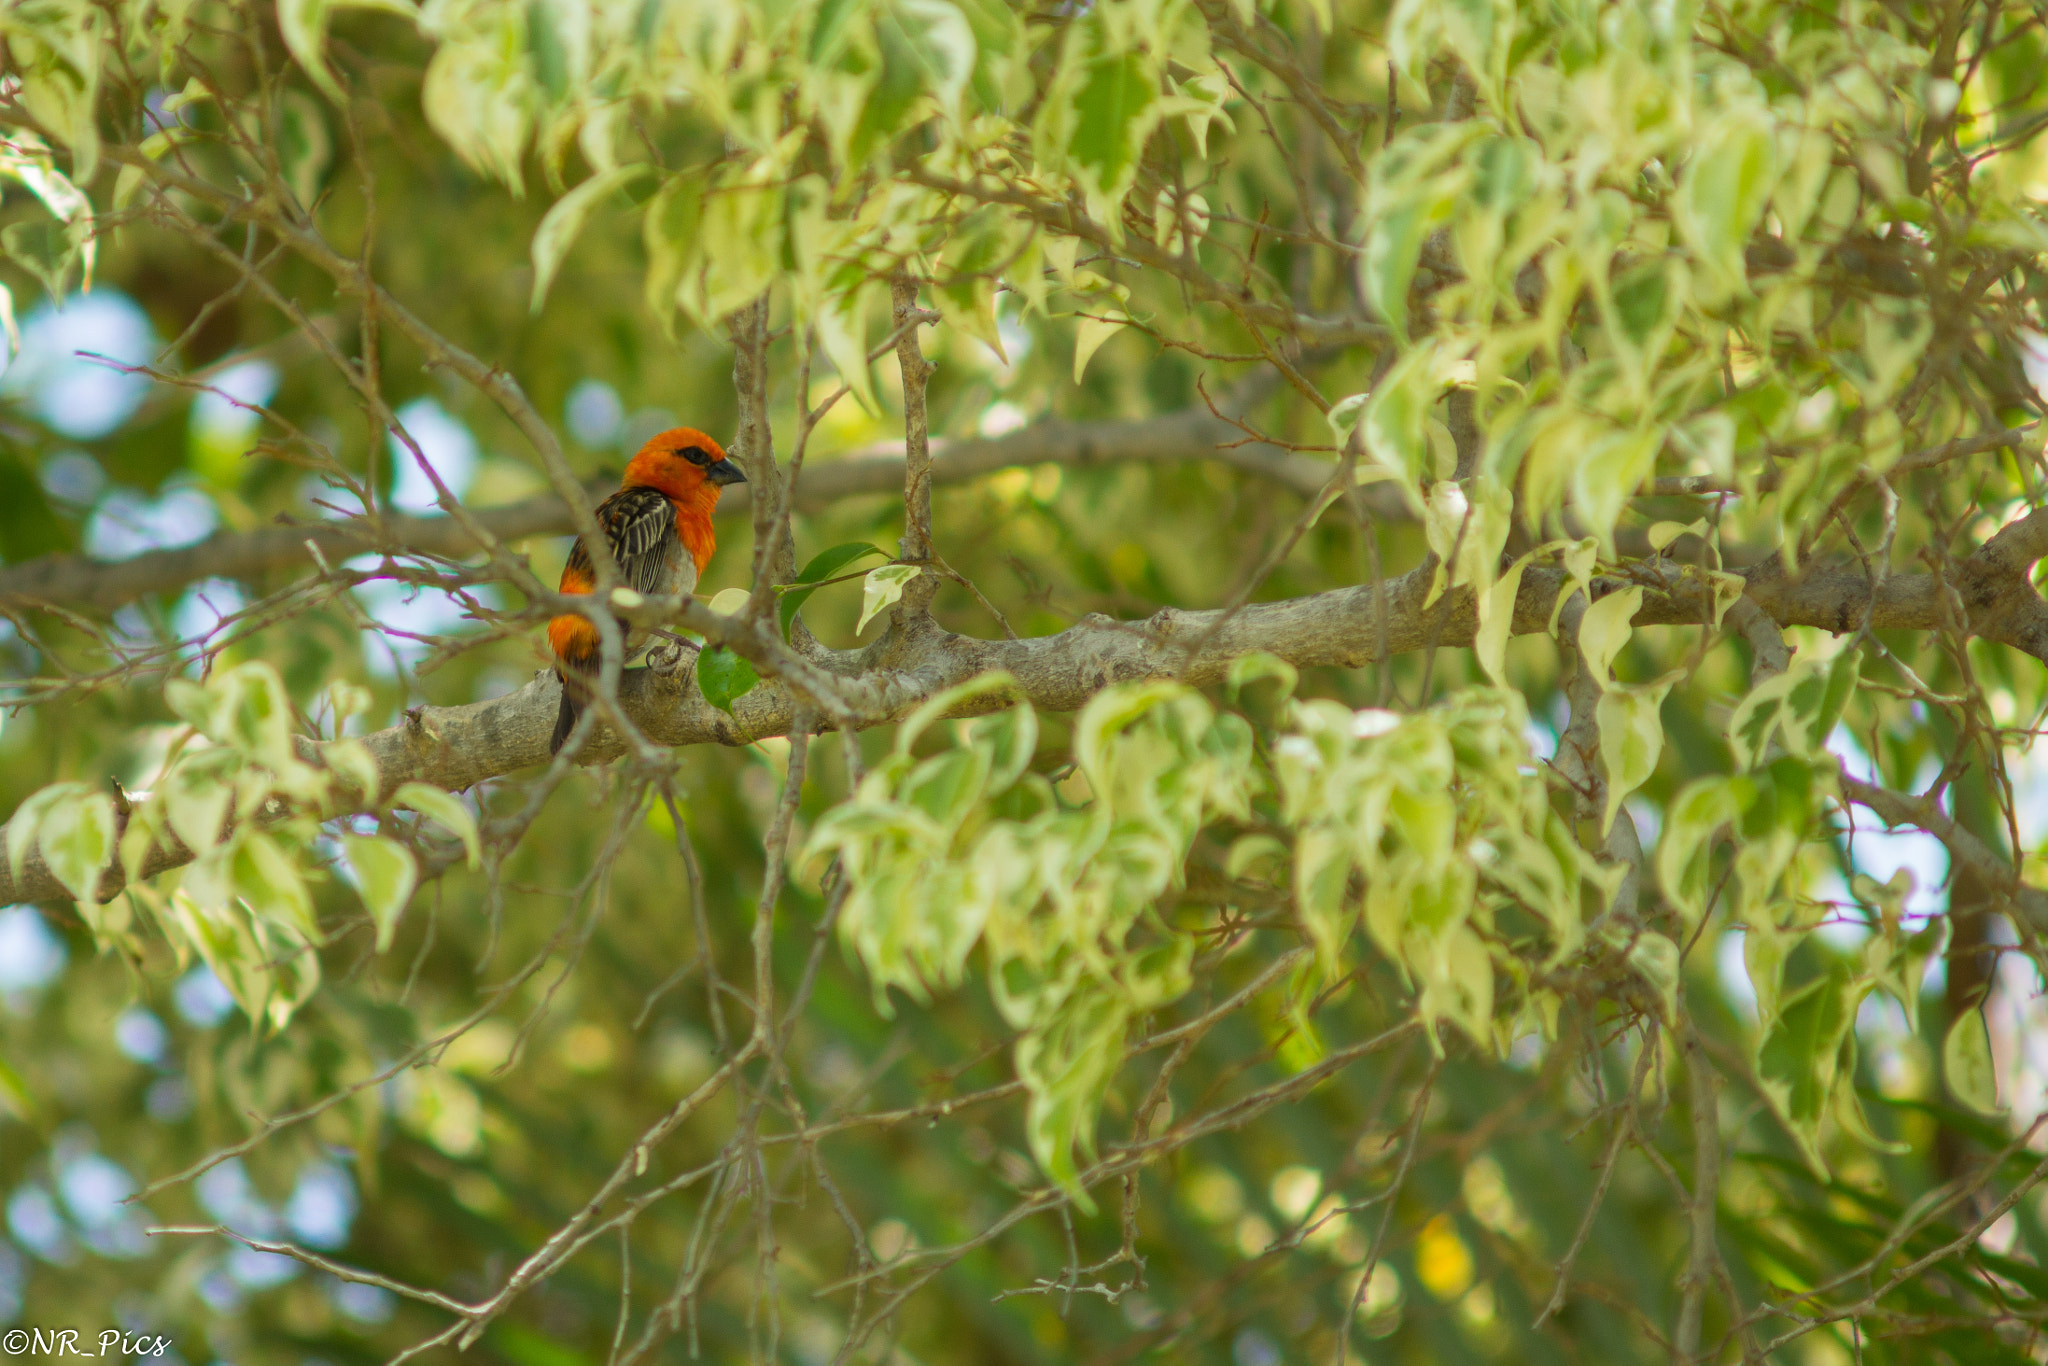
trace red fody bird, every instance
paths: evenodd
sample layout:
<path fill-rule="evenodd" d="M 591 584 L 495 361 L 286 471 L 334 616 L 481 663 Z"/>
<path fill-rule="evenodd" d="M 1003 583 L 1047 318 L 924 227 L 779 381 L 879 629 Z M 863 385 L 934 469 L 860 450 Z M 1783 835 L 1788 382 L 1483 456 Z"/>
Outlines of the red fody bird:
<path fill-rule="evenodd" d="M 618 583 L 649 596 L 680 596 L 693 592 L 716 547 L 712 516 L 723 486 L 745 482 L 744 475 L 713 438 L 692 428 L 675 428 L 652 437 L 626 466 L 621 487 L 594 510 L 618 571 Z M 577 613 L 552 617 L 547 632 L 562 682 L 561 700 L 550 752 L 559 752 L 588 701 L 590 685 L 601 664 L 601 635 L 594 622 Z M 596 585 L 590 547 L 579 537 L 560 579 L 561 594 L 589 594 Z M 629 660 L 647 644 L 647 631 L 628 629 L 624 652 Z"/>

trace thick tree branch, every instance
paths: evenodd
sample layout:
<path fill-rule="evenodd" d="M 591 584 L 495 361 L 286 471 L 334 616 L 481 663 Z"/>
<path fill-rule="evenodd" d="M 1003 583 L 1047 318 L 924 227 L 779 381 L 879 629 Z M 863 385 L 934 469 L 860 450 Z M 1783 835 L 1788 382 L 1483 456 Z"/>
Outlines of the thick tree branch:
<path fill-rule="evenodd" d="M 451 517 L 398 515 L 279 526 L 218 534 L 193 546 L 148 552 L 111 563 L 75 554 L 52 554 L 0 569 L 0 607 L 23 609 L 45 604 L 106 613 L 145 594 L 173 591 L 204 578 L 252 578 L 280 570 L 313 566 L 308 539 L 331 564 L 369 551 L 459 557 L 477 552 L 477 543 Z M 1117 463 L 1215 459 L 1313 498 L 1328 483 L 1329 463 L 1262 444 L 1223 447 L 1244 434 L 1204 411 L 1191 410 L 1171 417 L 1139 421 L 1041 423 L 996 438 L 933 444 L 932 483 L 958 485 L 1008 468 L 1044 464 L 1088 468 Z M 864 452 L 807 466 L 795 496 L 798 510 L 812 511 L 848 497 L 892 492 L 903 487 L 906 461 L 898 452 Z M 500 541 L 569 533 L 574 521 L 564 501 L 551 494 L 471 514 Z M 1400 500 L 1377 485 L 1361 490 L 1374 517 L 1403 521 L 1409 516 Z M 725 491 L 719 509 L 720 517 L 751 517 L 752 488 L 741 484 Z M 613 477 L 585 486 L 592 502 L 616 485 Z"/>
<path fill-rule="evenodd" d="M 1380 657 L 1428 648 L 1470 646 L 1477 626 L 1473 594 L 1458 588 L 1424 611 L 1432 574 L 1428 564 L 1385 583 L 1384 619 L 1372 584 L 1239 608 L 1235 612 L 1168 609 L 1132 623 L 1092 615 L 1056 635 L 1018 640 L 983 640 L 950 634 L 929 621 L 918 632 L 891 632 L 863 650 L 829 651 L 801 664 L 800 693 L 771 680 L 737 701 L 732 717 L 704 703 L 691 675 L 629 669 L 618 686 L 619 706 L 647 740 L 661 745 L 740 744 L 788 732 L 808 697 L 826 700 L 835 724 L 865 727 L 890 722 L 945 689 L 991 669 L 1009 671 L 1034 706 L 1072 712 L 1109 684 L 1175 675 L 1198 686 L 1218 682 L 1233 659 L 1262 650 L 1302 667 L 1358 668 Z M 515 693 L 458 707 L 418 709 L 401 724 L 365 737 L 385 791 L 412 779 L 458 790 L 547 760 L 559 684 L 545 671 Z M 1869 577 L 1849 569 L 1817 568 L 1799 581 L 1758 577 L 1749 597 L 1778 624 L 1857 629 L 1867 607 L 1877 628 L 1931 629 L 1939 626 L 1939 586 L 1931 575 L 1891 576 L 1871 604 Z M 1965 565 L 1965 596 L 1992 584 L 2001 570 L 2032 592 L 2013 567 L 2036 534 L 2048 534 L 2048 514 L 2037 514 L 2011 527 Z M 1538 566 L 1524 573 L 1512 627 L 1517 635 L 1546 631 L 1557 595 L 1569 582 L 1563 571 Z M 1646 594 L 1635 625 L 1697 625 L 1704 617 L 1705 597 L 1684 584 Z M 63 889 L 33 854 L 19 879 L 0 869 L 0 904 L 60 897 Z M 1987 615 L 1978 634 L 2026 649 L 2036 641 L 2037 617 L 2021 619 L 2016 638 L 2002 634 L 2015 613 Z M 625 751 L 619 738 L 601 730 L 580 752 L 582 762 L 603 762 Z M 190 853 L 174 848 L 152 851 L 147 866 L 152 874 L 190 861 Z M 733 632 L 740 628 L 699 608 L 690 622 Z M 1595 595 L 1621 586 L 1604 579 L 1595 584 Z M 798 662 L 763 659 L 771 671 Z"/>

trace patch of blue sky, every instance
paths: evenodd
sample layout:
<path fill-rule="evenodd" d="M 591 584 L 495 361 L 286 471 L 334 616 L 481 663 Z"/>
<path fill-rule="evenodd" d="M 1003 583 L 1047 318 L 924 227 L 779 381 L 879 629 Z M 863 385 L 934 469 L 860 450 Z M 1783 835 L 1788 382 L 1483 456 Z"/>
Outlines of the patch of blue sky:
<path fill-rule="evenodd" d="M 583 380 L 572 389 L 565 403 L 564 416 L 565 424 L 572 438 L 587 449 L 596 450 L 614 446 L 624 430 L 626 417 L 622 401 L 616 390 L 606 382 L 594 378 Z"/>
<path fill-rule="evenodd" d="M 432 647 L 424 638 L 458 634 L 475 628 L 460 600 L 447 592 L 391 580 L 374 580 L 352 590 L 371 621 L 388 630 L 365 634 L 365 665 L 374 676 L 388 680 L 413 669 Z M 349 568 L 373 570 L 382 562 L 373 555 L 348 561 Z M 470 590 L 481 603 L 495 604 L 496 594 L 487 586 Z"/>
<path fill-rule="evenodd" d="M 27 905 L 0 909 L 0 996 L 24 996 L 40 991 L 61 975 L 68 957 L 64 942 L 49 926 L 40 913 Z"/>
<path fill-rule="evenodd" d="M 29 312 L 21 326 L 21 350 L 0 369 L 0 393 L 26 400 L 31 412 L 51 429 L 75 439 L 90 440 L 106 436 L 127 421 L 143 401 L 150 383 L 146 377 L 116 368 L 148 364 L 158 343 L 145 312 L 122 292 L 104 286 L 90 294 L 72 294 L 60 309 L 47 301 Z"/>
<path fill-rule="evenodd" d="M 57 1186 L 83 1243 L 101 1256 L 124 1259 L 145 1255 L 149 1248 L 140 1206 L 124 1203 L 140 1189 L 135 1177 L 117 1162 L 96 1152 L 82 1151 L 69 1156 L 58 1165 Z"/>
<path fill-rule="evenodd" d="M 1855 826 L 1841 835 L 1853 869 L 1883 885 L 1902 870 L 1912 877 L 1913 889 L 1904 906 L 1909 921 L 1944 911 L 1949 864 L 1947 850 L 1934 835 L 1914 829 L 1888 830 L 1865 808 L 1852 808 Z M 1816 878 L 1812 894 L 1845 907 L 1845 912 L 1818 931 L 1838 948 L 1849 949 L 1861 944 L 1870 931 L 1854 909 L 1854 898 L 1840 873 L 1830 866 Z M 1851 732 L 1838 725 L 1827 745 L 1851 776 L 1867 782 L 1881 782 L 1875 766 Z M 1916 791 L 1931 783 L 1938 771 L 1932 761 L 1914 778 Z"/>
<path fill-rule="evenodd" d="M 173 480 L 154 499 L 132 489 L 115 488 L 102 499 L 91 515 L 85 530 L 85 550 L 95 558 L 110 561 L 124 560 L 152 550 L 189 546 L 207 538 L 219 524 L 219 514 L 212 498 L 189 483 Z"/>
<path fill-rule="evenodd" d="M 247 593 L 239 584 L 231 580 L 212 578 L 200 582 L 187 589 L 170 609 L 169 625 L 180 640 L 204 640 L 212 635 L 224 621 L 248 607 Z"/>
<path fill-rule="evenodd" d="M 233 996 L 208 966 L 202 963 L 194 966 L 173 987 L 173 1002 L 180 1016 L 190 1025 L 200 1028 L 209 1028 L 221 1024 L 237 1007 Z"/>
<path fill-rule="evenodd" d="M 276 366 L 268 360 L 255 358 L 233 363 L 210 378 L 207 389 L 195 396 L 190 412 L 190 421 L 195 429 L 210 438 L 226 440 L 252 438 L 262 419 L 250 407 L 266 405 L 277 391 L 281 376 Z"/>
<path fill-rule="evenodd" d="M 481 454 L 474 436 L 433 397 L 418 398 L 397 409 L 396 418 L 450 492 L 459 497 L 467 493 L 477 473 Z M 396 476 L 390 503 L 395 509 L 415 513 L 438 512 L 437 491 L 411 450 L 394 435 L 389 437 L 389 454 Z"/>

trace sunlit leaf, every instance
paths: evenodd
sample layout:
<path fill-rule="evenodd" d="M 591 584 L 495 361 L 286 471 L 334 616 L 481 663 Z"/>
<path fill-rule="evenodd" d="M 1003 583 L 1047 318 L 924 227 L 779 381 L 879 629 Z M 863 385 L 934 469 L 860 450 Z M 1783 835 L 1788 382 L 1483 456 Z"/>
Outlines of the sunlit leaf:
<path fill-rule="evenodd" d="M 602 198 L 652 170 L 643 163 L 632 163 L 594 174 L 556 201 L 536 228 L 531 246 L 534 277 L 529 307 L 532 313 L 539 313 L 561 264 L 592 210 Z"/>
<path fill-rule="evenodd" d="M 481 848 L 475 819 L 468 807 L 452 793 L 425 783 L 409 782 L 400 786 L 391 796 L 391 806 L 409 808 L 430 819 L 461 840 L 467 852 L 469 868 L 475 869 L 481 866 Z"/>
<path fill-rule="evenodd" d="M 864 578 L 862 611 L 856 626 L 856 633 L 863 631 L 871 620 L 879 613 L 900 600 L 905 587 L 922 572 L 916 565 L 891 564 L 882 566 L 869 572 Z"/>
<path fill-rule="evenodd" d="M 1981 1113 L 1992 1114 L 2000 1112 L 1996 1074 L 1987 1025 L 1982 1010 L 1971 1008 L 1961 1012 L 1952 1023 L 1945 1037 L 1942 1052 L 1943 1074 L 1950 1093 L 1964 1104 Z"/>
<path fill-rule="evenodd" d="M 400 917 L 410 899 L 417 881 L 417 865 L 410 851 L 392 841 L 377 837 L 345 835 L 342 842 L 350 865 L 356 876 L 363 902 L 375 928 L 375 948 L 380 954 L 389 948 Z"/>

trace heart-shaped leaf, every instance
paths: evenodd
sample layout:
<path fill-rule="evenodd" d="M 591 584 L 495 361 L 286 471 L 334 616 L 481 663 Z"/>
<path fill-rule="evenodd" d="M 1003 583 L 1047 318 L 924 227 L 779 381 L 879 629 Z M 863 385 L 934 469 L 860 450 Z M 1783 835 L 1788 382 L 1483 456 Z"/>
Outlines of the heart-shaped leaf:
<path fill-rule="evenodd" d="M 734 703 L 758 685 L 760 678 L 749 662 L 722 646 L 709 646 L 699 653 L 696 669 L 697 680 L 707 702 L 731 715 Z"/>
<path fill-rule="evenodd" d="M 857 635 L 880 612 L 899 600 L 907 584 L 922 571 L 915 565 L 892 564 L 883 566 L 869 572 L 864 581 L 863 610 L 856 627 Z"/>

